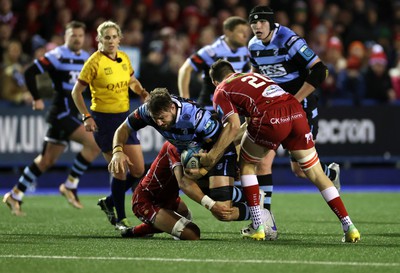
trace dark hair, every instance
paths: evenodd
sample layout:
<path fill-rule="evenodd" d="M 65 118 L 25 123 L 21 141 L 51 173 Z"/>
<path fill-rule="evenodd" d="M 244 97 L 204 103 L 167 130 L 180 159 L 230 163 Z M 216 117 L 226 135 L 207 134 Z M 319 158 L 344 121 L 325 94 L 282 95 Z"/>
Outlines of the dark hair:
<path fill-rule="evenodd" d="M 70 21 L 70 22 L 66 24 L 65 28 L 66 30 L 69 29 L 83 28 L 85 31 L 86 27 L 85 23 L 78 21 Z"/>
<path fill-rule="evenodd" d="M 247 25 L 247 21 L 241 17 L 237 16 L 230 16 L 232 17 L 228 17 L 223 23 L 223 29 L 226 30 L 232 31 L 234 30 L 236 26 L 241 25 Z"/>
<path fill-rule="evenodd" d="M 229 62 L 222 59 L 219 59 L 211 65 L 209 73 L 212 80 L 214 81 L 222 82 L 228 74 L 233 73 L 235 72 L 232 66 Z"/>
<path fill-rule="evenodd" d="M 256 22 L 261 19 L 266 20 L 269 22 L 271 31 L 272 30 L 275 29 L 275 24 L 274 11 L 270 8 L 267 6 L 256 6 L 250 11 L 248 21 L 250 25 L 252 22 Z"/>
<path fill-rule="evenodd" d="M 147 105 L 149 112 L 153 115 L 158 115 L 160 112 L 169 111 L 170 108 L 172 103 L 173 103 L 170 94 L 166 88 L 155 88 L 154 90 L 150 92 L 149 98 L 147 100 Z"/>

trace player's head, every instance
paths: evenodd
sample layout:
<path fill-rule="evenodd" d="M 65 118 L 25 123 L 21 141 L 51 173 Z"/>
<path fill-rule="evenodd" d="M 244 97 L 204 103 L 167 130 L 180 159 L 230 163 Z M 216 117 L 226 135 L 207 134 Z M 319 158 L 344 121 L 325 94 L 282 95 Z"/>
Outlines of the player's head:
<path fill-rule="evenodd" d="M 101 51 L 105 50 L 104 49 L 104 44 L 110 40 L 111 36 L 108 30 L 111 29 L 115 31 L 113 31 L 116 35 L 118 40 L 117 42 L 117 46 L 119 45 L 119 41 L 123 38 L 123 35 L 120 27 L 117 23 L 110 21 L 106 21 L 104 22 L 98 26 L 97 31 L 96 41 L 98 41 L 98 49 Z"/>
<path fill-rule="evenodd" d="M 223 23 L 223 29 L 224 33 L 228 40 L 228 43 L 235 48 L 246 46 L 249 36 L 249 27 L 246 20 L 241 17 L 237 16 L 231 16 L 226 19 Z"/>
<path fill-rule="evenodd" d="M 256 21 L 262 21 L 260 20 L 268 21 L 270 25 L 270 30 L 273 30 L 275 27 L 275 22 L 274 13 L 272 9 L 267 6 L 255 6 L 250 12 L 248 19 L 249 24 L 253 24 L 258 22 Z"/>
<path fill-rule="evenodd" d="M 77 21 L 70 21 L 65 27 L 65 35 L 64 39 L 66 44 L 69 49 L 75 52 L 77 52 L 81 50 L 84 44 L 85 34 L 86 25 L 84 23 Z"/>
<path fill-rule="evenodd" d="M 232 66 L 229 62 L 222 59 L 219 59 L 211 65 L 209 73 L 212 81 L 214 85 L 218 85 L 221 82 L 230 74 L 235 72 Z"/>
<path fill-rule="evenodd" d="M 171 126 L 175 124 L 176 118 L 176 107 L 171 98 L 170 94 L 166 88 L 155 88 L 152 92 L 151 90 L 149 97 L 146 102 L 148 110 L 154 122 L 164 130 L 170 130 Z"/>

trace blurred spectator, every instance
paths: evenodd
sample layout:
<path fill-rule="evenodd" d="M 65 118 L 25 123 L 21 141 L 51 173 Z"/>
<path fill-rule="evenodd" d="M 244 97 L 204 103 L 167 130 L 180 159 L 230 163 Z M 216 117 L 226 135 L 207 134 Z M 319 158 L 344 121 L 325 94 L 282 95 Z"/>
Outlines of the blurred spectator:
<path fill-rule="evenodd" d="M 141 21 L 136 18 L 132 18 L 128 23 L 129 24 L 126 24 L 124 37 L 121 41 L 122 46 L 123 45 L 134 46 L 141 48 L 144 42 L 143 28 L 143 24 L 142 21 Z"/>
<path fill-rule="evenodd" d="M 392 82 L 392 84 L 395 94 L 397 100 L 400 100 L 400 61 L 398 61 L 397 66 L 389 70 L 389 74 Z"/>
<path fill-rule="evenodd" d="M 309 3 L 309 8 L 310 6 L 309 13 L 309 26 L 311 30 L 315 29 L 318 25 L 322 24 L 323 17 L 326 16 L 324 14 L 326 7 L 326 1 L 324 0 L 310 0 Z"/>
<path fill-rule="evenodd" d="M 205 44 L 209 44 L 214 35 L 219 36 L 223 34 L 222 22 L 231 16 L 236 15 L 246 19 L 251 8 L 258 5 L 266 5 L 275 10 L 276 19 L 281 25 L 289 26 L 300 36 L 306 39 L 319 56 L 324 59 L 332 57 L 328 43 L 330 37 L 335 36 L 343 42 L 343 54 L 348 57 L 349 68 L 345 74 L 355 75 L 357 63 L 361 63 L 359 71 L 367 70 L 368 57 L 359 58 L 348 52 L 352 42 L 358 41 L 366 45 L 378 43 L 382 46 L 387 57 L 387 69 L 395 68 L 400 60 L 400 0 L 356 0 L 352 1 L 308 0 L 281 1 L 261 0 L 222 0 L 218 1 L 206 0 L 194 0 L 190 1 L 174 0 L 160 1 L 151 0 L 147 1 L 121 0 L 116 1 L 104 0 L 0 0 L 0 59 L 6 50 L 11 36 L 22 43 L 23 51 L 32 59 L 35 54 L 42 54 L 52 37 L 62 35 L 65 22 L 76 19 L 86 22 L 87 28 L 86 50 L 93 52 L 95 46 L 96 26 L 105 20 L 113 20 L 123 27 L 126 33 L 123 42 L 128 45 L 140 47 L 145 56 L 148 51 L 148 46 L 154 40 L 164 40 L 163 53 L 167 59 L 172 61 L 172 56 L 178 56 L 174 63 L 179 62 L 181 56 L 186 57 Z M 337 94 L 347 97 L 355 91 L 345 90 L 347 85 L 342 85 L 345 81 L 338 83 L 343 86 Z"/>
<path fill-rule="evenodd" d="M 356 58 L 359 62 L 359 69 L 361 70 L 365 70 L 368 64 L 367 54 L 367 50 L 366 47 L 363 42 L 359 41 L 354 41 L 348 46 L 347 55 L 350 60 L 350 66 L 354 67 L 354 65 L 352 65 Z"/>
<path fill-rule="evenodd" d="M 363 74 L 366 51 L 365 47 L 361 41 L 355 41 L 350 44 L 348 52 L 348 56 L 346 60 L 346 69 L 342 70 L 338 75 L 337 88 L 338 86 L 338 96 L 341 98 L 353 100 L 352 101 L 354 105 L 360 105 L 361 101 L 364 97 L 365 93 L 365 82 Z"/>
<path fill-rule="evenodd" d="M 161 40 L 155 40 L 150 43 L 148 53 L 145 59 L 141 62 L 140 67 L 140 75 L 139 79 L 142 84 L 149 92 L 157 87 L 164 87 L 168 89 L 171 93 L 178 95 L 177 78 L 178 71 L 180 66 L 184 61 L 183 55 L 177 52 L 172 52 L 168 55 L 164 54 L 165 48 L 164 42 Z"/>
<path fill-rule="evenodd" d="M 60 10 L 56 18 L 56 21 L 54 22 L 53 29 L 52 33 L 61 37 L 65 36 L 64 35 L 65 29 L 66 24 L 71 21 L 73 17 L 71 10 L 69 8 L 65 7 Z"/>
<path fill-rule="evenodd" d="M 287 12 L 282 10 L 279 10 L 275 12 L 275 16 L 276 22 L 284 26 L 289 26 L 290 22 Z M 302 24 L 294 23 L 295 24 L 300 26 L 304 26 Z"/>
<path fill-rule="evenodd" d="M 17 38 L 21 41 L 23 47 L 23 51 L 29 54 L 33 53 L 34 49 L 32 45 L 32 39 L 34 35 L 40 36 L 43 26 L 39 19 L 38 3 L 32 1 L 27 7 L 23 16 L 21 16 L 16 27 L 17 34 L 18 34 Z"/>
<path fill-rule="evenodd" d="M 337 83 L 338 75 L 342 73 L 346 68 L 346 60 L 343 54 L 343 46 L 341 40 L 337 37 L 334 36 L 329 39 L 325 56 L 322 59 L 327 67 L 329 72 L 328 76 L 325 80 L 321 85 L 320 90 L 321 88 L 321 98 L 323 104 L 329 104 L 331 100 L 338 96 Z"/>
<path fill-rule="evenodd" d="M 23 54 L 22 49 L 22 44 L 18 41 L 11 41 L 8 45 L 7 50 L 4 55 L 3 59 L 4 61 L 4 65 L 1 70 L 1 87 L 0 99 L 6 100 L 11 102 L 16 105 L 24 104 L 28 105 L 32 103 L 32 98 L 26 86 L 23 74 L 24 70 L 24 65 L 28 62 L 28 58 Z"/>
<path fill-rule="evenodd" d="M 228 18 L 232 16 L 232 14 L 229 10 L 225 9 L 220 9 L 222 10 L 218 10 L 216 17 L 216 21 L 215 24 L 217 36 L 222 35 L 223 33 L 223 22 Z"/>
<path fill-rule="evenodd" d="M 310 47 L 314 49 L 312 50 L 323 59 L 326 52 L 329 36 L 328 31 L 325 25 L 320 25 L 313 31 L 312 31 L 308 38 Z M 306 39 L 307 41 L 307 36 Z"/>
<path fill-rule="evenodd" d="M 128 19 L 128 14 L 129 10 L 123 5 L 117 5 L 113 7 L 113 18 L 114 22 L 121 26 L 125 26 L 126 23 Z"/>
<path fill-rule="evenodd" d="M 215 29 L 213 26 L 207 26 L 202 29 L 200 34 L 196 48 L 197 49 L 198 49 L 206 45 L 211 44 L 215 41 L 217 37 Z"/>
<path fill-rule="evenodd" d="M 352 18 L 351 22 L 348 26 L 348 28 L 345 39 L 346 43 L 350 43 L 351 41 L 358 40 L 362 42 L 373 41 L 378 41 L 381 33 L 382 29 L 384 29 L 384 25 L 378 21 L 378 7 L 380 6 L 372 1 L 359 0 L 355 0 L 348 3 L 352 13 Z"/>
<path fill-rule="evenodd" d="M 392 84 L 387 67 L 388 61 L 385 53 L 381 45 L 378 44 L 373 46 L 371 55 L 370 55 L 368 68 L 365 74 L 366 90 L 365 98 L 373 100 L 380 103 L 392 102 L 397 98 L 394 90 Z"/>
<path fill-rule="evenodd" d="M 3 61 L 3 56 L 6 51 L 12 34 L 12 30 L 11 28 L 8 24 L 0 22 L 0 63 L 4 62 Z"/>
<path fill-rule="evenodd" d="M 195 6 L 197 7 L 199 16 L 200 16 L 200 26 L 203 27 L 210 25 L 212 20 L 214 11 L 214 7 L 213 5 L 215 1 L 209 0 L 195 0 Z M 233 7 L 236 8 L 236 7 L 237 6 Z"/>
<path fill-rule="evenodd" d="M 189 37 L 190 43 L 192 50 L 195 50 L 197 41 L 198 40 L 201 27 L 200 24 L 200 15 L 196 6 L 187 6 L 183 11 L 183 22 L 182 29 L 179 31 L 186 33 Z"/>
<path fill-rule="evenodd" d="M 18 19 L 16 15 L 14 13 L 12 9 L 12 0 L 0 0 L 0 22 L 9 25 L 13 30 L 17 23 Z"/>
<path fill-rule="evenodd" d="M 78 9 L 76 14 L 74 14 L 74 19 L 82 22 L 86 25 L 88 29 L 93 29 L 97 27 L 96 21 L 100 16 L 101 18 L 103 14 L 101 14 L 99 6 L 95 4 L 95 0 L 80 0 L 80 4 L 79 9 Z"/>
<path fill-rule="evenodd" d="M 174 90 L 169 87 L 168 79 L 172 77 L 170 77 L 167 63 L 167 59 L 163 52 L 164 45 L 162 40 L 155 40 L 150 43 L 149 47 L 149 51 L 146 57 L 140 64 L 140 75 L 139 79 L 142 84 L 149 92 L 158 87 L 165 87 L 169 90 Z M 175 79 L 171 79 L 172 81 Z"/>
<path fill-rule="evenodd" d="M 165 3 L 163 10 L 163 26 L 171 27 L 175 29 L 175 30 L 179 30 L 181 27 L 181 19 L 180 14 L 181 10 L 180 6 L 176 1 L 170 0 Z"/>
<path fill-rule="evenodd" d="M 301 0 L 298 0 L 293 3 L 292 17 L 291 15 L 292 20 L 292 24 L 293 23 L 301 25 L 306 28 L 307 26 L 308 12 L 307 3 Z"/>
<path fill-rule="evenodd" d="M 293 30 L 296 34 L 303 38 L 305 38 L 305 31 L 303 26 L 298 24 L 291 24 L 289 28 Z"/>
<path fill-rule="evenodd" d="M 243 6 L 239 6 L 241 5 L 234 7 L 232 10 L 232 14 L 233 16 L 237 16 L 245 19 L 248 17 L 246 8 Z"/>

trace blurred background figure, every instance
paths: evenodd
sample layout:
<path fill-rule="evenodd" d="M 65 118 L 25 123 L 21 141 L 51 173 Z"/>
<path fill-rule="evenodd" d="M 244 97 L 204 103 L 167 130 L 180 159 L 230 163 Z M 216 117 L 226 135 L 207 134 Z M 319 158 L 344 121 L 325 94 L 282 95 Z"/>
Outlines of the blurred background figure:
<path fill-rule="evenodd" d="M 16 40 L 11 40 L 8 44 L 6 52 L 3 55 L 3 64 L 0 71 L 1 79 L 0 99 L 8 101 L 15 105 L 30 105 L 32 102 L 32 97 L 29 92 L 26 86 L 25 81 L 23 74 L 29 57 L 22 53 L 22 46 L 20 42 Z"/>
<path fill-rule="evenodd" d="M 361 105 L 361 99 L 364 98 L 365 92 L 365 83 L 364 79 L 363 72 L 366 68 L 366 49 L 364 45 L 361 41 L 353 41 L 349 46 L 348 51 L 348 55 L 346 59 L 346 69 L 343 69 L 338 75 L 338 90 L 339 98 L 346 99 L 350 99 L 354 105 Z"/>
<path fill-rule="evenodd" d="M 336 97 L 339 96 L 338 91 L 337 83 L 339 74 L 343 73 L 346 68 L 346 60 L 343 54 L 343 45 L 341 41 L 338 37 L 334 36 L 328 40 L 326 51 L 323 59 L 327 67 L 329 72 L 328 76 L 325 80 L 321 85 L 321 104 L 329 105 L 331 100 Z"/>
<path fill-rule="evenodd" d="M 396 94 L 393 88 L 392 83 L 387 66 L 388 62 L 387 57 L 381 45 L 377 44 L 372 47 L 371 54 L 369 58 L 368 67 L 365 76 L 366 89 L 365 98 L 374 100 L 374 102 L 383 103 L 389 103 L 393 102 L 396 98 Z"/>

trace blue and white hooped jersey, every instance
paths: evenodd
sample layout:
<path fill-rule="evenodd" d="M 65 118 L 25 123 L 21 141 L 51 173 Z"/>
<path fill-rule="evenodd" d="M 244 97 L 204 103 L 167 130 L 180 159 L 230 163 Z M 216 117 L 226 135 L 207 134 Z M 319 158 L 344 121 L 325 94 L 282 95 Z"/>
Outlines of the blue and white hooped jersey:
<path fill-rule="evenodd" d="M 308 70 L 312 64 L 318 57 L 313 50 L 309 48 L 305 40 L 297 35 L 297 34 L 287 27 L 277 24 L 270 42 L 270 43 L 266 45 L 260 40 L 254 37 L 250 40 L 248 46 L 251 56 L 250 60 L 252 65 L 260 71 L 260 73 L 265 75 L 272 79 L 282 87 L 287 92 L 294 94 L 298 91 L 303 84 L 308 74 Z"/>
<path fill-rule="evenodd" d="M 58 111 L 63 111 L 60 109 L 66 109 L 66 113 L 73 109 L 73 112 L 77 112 L 76 106 L 72 100 L 71 93 L 74 86 L 78 78 L 80 72 L 86 60 L 89 58 L 90 54 L 82 49 L 79 55 L 69 49 L 65 44 L 57 47 L 50 51 L 45 53 L 44 57 L 34 60 L 35 64 L 42 74 L 48 72 L 53 83 L 53 87 L 56 92 L 53 101 L 53 106 L 58 108 Z"/>
<path fill-rule="evenodd" d="M 79 55 L 72 51 L 66 46 L 62 45 L 50 51 L 45 53 L 44 58 L 45 59 L 35 60 L 35 64 L 38 66 L 39 70 L 43 73 L 47 71 L 50 75 L 53 81 L 55 90 L 59 92 L 63 91 L 69 93 L 71 92 L 78 78 L 80 72 L 86 60 L 89 58 L 90 54 L 82 49 Z M 47 60 L 48 62 L 44 61 Z"/>
<path fill-rule="evenodd" d="M 249 52 L 246 46 L 241 47 L 234 51 L 228 46 L 224 39 L 224 36 L 220 36 L 213 44 L 205 46 L 199 50 L 194 54 L 190 58 L 191 64 L 196 71 L 203 71 L 203 77 L 209 77 L 209 69 L 213 63 L 219 59 L 223 59 L 230 62 L 236 72 L 246 72 L 250 70 L 249 61 Z"/>
<path fill-rule="evenodd" d="M 179 152 L 185 149 L 190 145 L 198 145 L 205 149 L 210 149 L 217 139 L 223 128 L 221 122 L 211 112 L 200 107 L 192 101 L 178 97 L 172 95 L 172 100 L 175 104 L 177 108 L 177 114 L 175 123 L 170 130 L 164 130 L 157 125 L 150 115 L 146 103 L 142 105 L 130 114 L 125 123 L 132 129 L 136 131 L 149 125 L 153 127 L 168 141 L 178 148 Z"/>
<path fill-rule="evenodd" d="M 230 62 L 236 72 L 247 72 L 251 69 L 249 58 L 250 58 L 250 54 L 246 46 L 241 47 L 234 51 L 229 47 L 225 40 L 225 36 L 221 35 L 213 44 L 205 46 L 190 56 L 189 60 L 194 70 L 202 73 L 203 83 L 201 91 L 198 99 L 198 103 L 203 106 L 210 106 L 206 109 L 212 109 L 212 98 L 215 88 L 209 75 L 209 69 L 214 62 L 220 59 Z"/>

